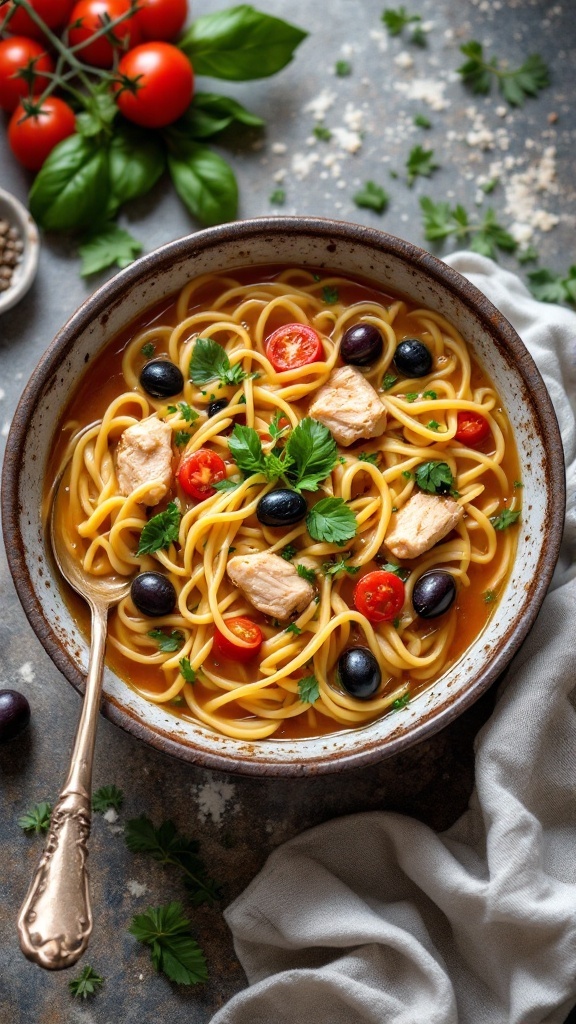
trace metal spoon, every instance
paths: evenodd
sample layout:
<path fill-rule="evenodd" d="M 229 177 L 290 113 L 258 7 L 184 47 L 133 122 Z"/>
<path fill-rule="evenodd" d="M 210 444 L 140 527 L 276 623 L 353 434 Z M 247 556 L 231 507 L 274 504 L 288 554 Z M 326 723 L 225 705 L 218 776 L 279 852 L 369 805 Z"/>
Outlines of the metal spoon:
<path fill-rule="evenodd" d="M 63 576 L 79 595 L 87 601 L 91 610 L 91 647 L 84 699 L 67 778 L 52 814 L 46 845 L 18 919 L 18 929 L 21 948 L 26 957 L 47 969 L 61 969 L 73 965 L 86 949 L 92 929 L 92 917 L 88 885 L 87 846 L 91 825 L 91 792 L 92 766 L 99 709 L 109 609 L 114 606 L 129 592 L 130 580 L 123 577 L 98 577 L 89 575 L 68 549 L 56 527 L 62 498 L 66 467 L 54 487 L 50 521 L 50 540 L 56 562 Z"/>

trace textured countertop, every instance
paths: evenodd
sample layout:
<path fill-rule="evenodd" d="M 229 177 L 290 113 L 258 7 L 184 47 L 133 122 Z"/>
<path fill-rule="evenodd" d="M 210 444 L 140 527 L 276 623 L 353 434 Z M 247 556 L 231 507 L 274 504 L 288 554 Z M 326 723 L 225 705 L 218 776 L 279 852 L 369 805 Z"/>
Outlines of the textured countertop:
<path fill-rule="evenodd" d="M 19 605 L 2 552 L 0 556 L 0 685 L 25 692 L 32 707 L 32 725 L 22 738 L 0 747 L 0 1024 L 157 1022 L 204 1024 L 221 1004 L 246 983 L 220 910 L 247 885 L 274 847 L 300 831 L 336 815 L 367 809 L 390 809 L 412 814 L 439 830 L 448 827 L 465 808 L 473 783 L 473 738 L 492 708 L 491 693 L 439 735 L 380 765 L 339 776 L 284 781 L 235 778 L 193 768 L 150 749 L 101 719 L 97 745 L 94 787 L 114 783 L 124 791 L 125 802 L 117 823 L 95 816 L 89 856 L 95 921 L 91 946 L 85 958 L 106 980 L 103 989 L 87 1004 L 78 1004 L 68 993 L 68 982 L 80 969 L 50 974 L 27 962 L 19 952 L 14 919 L 41 851 L 42 838 L 26 836 L 17 825 L 18 816 L 40 800 L 54 801 L 63 780 L 81 700 L 44 654 Z M 239 180 L 241 218 L 278 213 L 334 217 L 378 227 L 425 246 L 418 199 L 422 196 L 463 204 L 474 219 L 493 206 L 501 223 L 537 249 L 540 263 L 521 266 L 513 255 L 501 261 L 522 274 L 539 265 L 565 274 L 574 259 L 575 192 L 573 170 L 576 117 L 573 100 L 576 47 L 576 15 L 571 4 L 520 0 L 407 0 L 408 11 L 422 15 L 428 46 L 411 45 L 409 33 L 390 39 L 381 21 L 384 0 L 334 0 L 329 4 L 259 0 L 254 6 L 304 27 L 310 34 L 287 69 L 273 78 L 241 85 L 212 81 L 200 85 L 235 97 L 267 120 L 267 131 L 227 136 L 227 150 Z M 125 849 L 122 821 L 146 812 L 156 823 L 171 817 L 183 833 L 200 841 L 200 851 L 223 888 L 221 907 L 191 910 L 194 931 L 206 954 L 211 980 L 193 988 L 176 987 L 153 971 L 147 951 L 126 930 L 134 913 L 185 895 L 176 873 Z M 39 272 L 33 290 L 17 307 L 0 317 L 0 441 L 4 449 L 10 420 L 25 382 L 52 336 L 107 274 L 83 282 L 72 240 L 43 238 Z M 458 46 L 472 38 L 515 67 L 537 50 L 552 69 L 552 85 L 521 108 L 510 108 L 495 89 L 488 97 L 470 95 L 454 70 L 464 61 Z M 131 205 L 121 221 L 149 250 L 197 228 L 164 181 L 148 197 Z M 0 185 L 25 200 L 30 179 L 12 160 L 3 133 L 0 142 Z M 407 187 L 405 161 L 417 144 L 433 149 L 438 170 Z M 368 179 L 384 187 L 391 199 L 383 216 L 356 206 L 352 198 Z M 195 16 L 232 5 L 214 0 L 196 0 Z M 321 122 L 333 131 L 329 142 L 315 137 L 312 129 Z M 337 60 L 348 60 L 352 73 L 342 78 L 333 71 Z M 284 206 L 273 205 L 269 198 L 278 187 L 285 191 Z M 424 130 L 412 121 L 423 113 L 433 126 Z M 462 246 L 450 239 L 440 253 Z M 497 181 L 489 195 L 480 185 Z"/>

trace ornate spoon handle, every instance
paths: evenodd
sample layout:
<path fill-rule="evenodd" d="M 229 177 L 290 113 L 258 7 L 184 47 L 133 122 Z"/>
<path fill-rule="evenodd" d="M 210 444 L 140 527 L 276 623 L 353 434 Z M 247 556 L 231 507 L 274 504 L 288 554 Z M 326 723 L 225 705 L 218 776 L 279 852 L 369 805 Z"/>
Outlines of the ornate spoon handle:
<path fill-rule="evenodd" d="M 82 711 L 75 740 L 69 773 L 52 815 L 46 846 L 18 918 L 18 927 L 21 949 L 30 960 L 48 969 L 61 969 L 73 965 L 86 949 L 92 929 L 92 917 L 88 885 L 87 846 L 91 824 L 91 779 L 97 720 L 99 711 L 107 625 L 107 604 L 93 603 L 92 608 L 92 644 Z"/>

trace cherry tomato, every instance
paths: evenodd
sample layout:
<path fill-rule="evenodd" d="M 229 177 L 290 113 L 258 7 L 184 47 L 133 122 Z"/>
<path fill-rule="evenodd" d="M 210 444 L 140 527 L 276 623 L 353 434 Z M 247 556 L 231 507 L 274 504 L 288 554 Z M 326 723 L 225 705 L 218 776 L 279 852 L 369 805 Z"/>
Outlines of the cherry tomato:
<path fill-rule="evenodd" d="M 115 87 L 118 106 L 126 118 L 142 126 L 156 128 L 170 124 L 183 114 L 192 100 L 194 81 L 193 69 L 189 61 L 181 51 L 169 43 L 161 42 L 151 42 L 137 46 L 122 58 L 118 67 L 118 74 L 135 82 L 135 90 L 119 84 Z"/>
<path fill-rule="evenodd" d="M 177 473 L 178 482 L 188 496 L 198 501 L 203 501 L 216 493 L 213 484 L 223 480 L 226 475 L 226 465 L 219 455 L 208 449 L 202 448 L 197 451 L 183 457 Z"/>
<path fill-rule="evenodd" d="M 354 589 L 353 600 L 357 610 L 371 622 L 375 623 L 394 620 L 403 607 L 405 596 L 404 582 L 396 575 L 383 570 L 376 570 L 365 575 L 359 580 Z"/>
<path fill-rule="evenodd" d="M 54 147 L 75 132 L 75 115 L 71 108 L 62 100 L 51 95 L 43 101 L 41 112 L 28 118 L 22 105 L 18 106 L 13 113 L 8 126 L 8 141 L 13 153 L 22 165 L 30 170 L 39 170 Z"/>
<path fill-rule="evenodd" d="M 172 41 L 179 35 L 186 21 L 188 10 L 187 0 L 139 0 L 140 6 L 136 16 L 139 28 L 143 39 L 155 41 Z"/>
<path fill-rule="evenodd" d="M 67 22 L 74 0 L 30 0 L 31 6 L 50 29 L 58 29 Z M 16 35 L 22 35 L 38 40 L 44 40 L 44 33 L 28 14 L 22 9 L 17 9 L 8 22 L 7 31 Z M 14 3 L 8 2 L 0 11 L 0 28 L 2 28 L 10 11 L 14 9 Z"/>
<path fill-rule="evenodd" d="M 319 335 L 313 328 L 297 323 L 285 325 L 272 333 L 266 343 L 266 355 L 277 372 L 281 372 L 296 369 L 314 362 L 322 360 L 324 356 L 323 346 Z"/>
<path fill-rule="evenodd" d="M 481 444 L 490 434 L 490 427 L 488 422 L 483 416 L 472 411 L 459 411 L 457 415 L 457 430 L 455 434 L 455 440 L 470 447 L 475 447 Z"/>
<path fill-rule="evenodd" d="M 69 39 L 71 47 L 86 43 L 78 52 L 78 58 L 97 67 L 108 68 L 112 66 L 114 57 L 114 48 L 105 34 L 91 42 L 89 41 L 103 26 L 105 16 L 113 21 L 130 11 L 130 0 L 81 0 L 74 6 L 70 18 Z M 124 50 L 140 43 L 141 39 L 139 28 L 135 16 L 126 18 L 113 29 L 113 35 L 118 41 L 116 49 Z"/>
<path fill-rule="evenodd" d="M 263 635 L 258 625 L 246 617 L 233 617 L 225 620 L 227 628 L 242 642 L 237 645 L 216 628 L 215 630 L 212 650 L 216 657 L 228 658 L 240 662 L 248 661 L 259 653 L 263 642 Z"/>
<path fill-rule="evenodd" d="M 54 64 L 51 58 L 40 44 L 34 40 L 21 36 L 15 36 L 0 41 L 0 108 L 12 112 L 23 98 L 32 95 L 37 95 L 44 90 L 49 80 L 40 73 L 54 71 Z M 31 63 L 36 74 L 33 80 L 31 91 L 27 80 L 17 75 L 19 71 L 28 67 Z"/>

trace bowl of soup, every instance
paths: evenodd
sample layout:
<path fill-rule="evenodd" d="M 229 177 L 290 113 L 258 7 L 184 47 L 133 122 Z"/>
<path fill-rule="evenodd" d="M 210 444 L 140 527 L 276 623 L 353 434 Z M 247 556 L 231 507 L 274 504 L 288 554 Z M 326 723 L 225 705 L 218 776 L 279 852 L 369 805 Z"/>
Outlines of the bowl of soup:
<path fill-rule="evenodd" d="M 64 468 L 55 525 L 87 573 L 130 578 L 130 593 L 110 615 L 102 710 L 113 722 L 151 745 L 195 764 L 242 774 L 291 776 L 345 770 L 387 757 L 443 728 L 480 696 L 505 668 L 533 623 L 553 572 L 562 533 L 564 484 L 561 442 L 551 401 L 532 359 L 514 329 L 474 286 L 431 254 L 393 236 L 355 225 L 307 218 L 271 218 L 224 225 L 172 242 L 125 269 L 91 296 L 56 336 L 26 387 L 12 424 L 3 481 L 4 531 L 10 567 L 29 621 L 54 662 L 75 688 L 82 692 L 90 647 L 87 607 L 65 586 L 51 560 L 46 530 L 55 482 Z"/>

